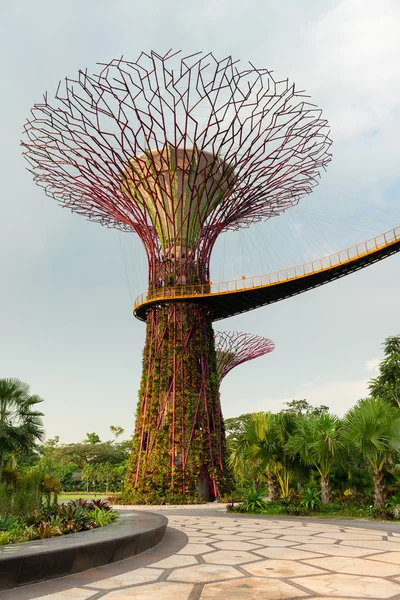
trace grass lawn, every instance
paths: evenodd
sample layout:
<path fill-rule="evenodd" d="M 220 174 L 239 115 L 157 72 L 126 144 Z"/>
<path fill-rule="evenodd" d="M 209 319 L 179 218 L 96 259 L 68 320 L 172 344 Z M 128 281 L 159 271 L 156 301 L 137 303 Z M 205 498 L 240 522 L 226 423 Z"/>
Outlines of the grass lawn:
<path fill-rule="evenodd" d="M 91 492 L 93 493 L 79 492 L 74 492 L 72 493 L 62 494 L 58 496 L 58 502 L 67 502 L 73 500 L 79 499 L 80 498 L 89 500 L 96 499 L 105 499 L 111 494 L 106 494 Z"/>

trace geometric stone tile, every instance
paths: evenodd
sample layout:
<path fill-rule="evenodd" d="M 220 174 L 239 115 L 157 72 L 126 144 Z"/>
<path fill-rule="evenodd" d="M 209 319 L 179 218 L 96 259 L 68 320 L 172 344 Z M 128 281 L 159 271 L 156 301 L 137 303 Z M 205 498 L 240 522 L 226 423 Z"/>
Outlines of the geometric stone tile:
<path fill-rule="evenodd" d="M 324 554 L 336 556 L 361 557 L 370 554 L 374 551 L 370 549 L 362 549 L 359 547 L 339 545 L 321 545 L 314 543 L 316 544 L 307 544 L 295 547 L 296 549 L 314 552 L 316 552 L 320 554 Z"/>
<path fill-rule="evenodd" d="M 200 537 L 195 537 L 190 534 L 189 533 L 188 539 L 188 543 L 191 544 L 207 544 L 214 541 L 212 537 L 204 537 L 206 536 Z"/>
<path fill-rule="evenodd" d="M 211 547 L 204 544 L 188 544 L 177 553 L 178 554 L 199 555 L 209 552 L 213 550 Z"/>
<path fill-rule="evenodd" d="M 243 568 L 252 575 L 266 577 L 293 577 L 303 575 L 316 575 L 322 571 L 320 569 L 298 562 L 289 560 L 285 561 L 273 559 L 263 561 L 247 565 Z"/>
<path fill-rule="evenodd" d="M 344 533 L 342 532 L 336 533 L 324 532 L 317 534 L 317 538 L 320 536 L 327 538 L 346 540 L 355 540 L 360 541 L 364 540 L 371 541 L 382 541 L 382 536 L 378 535 L 368 534 L 361 534 L 356 531 L 354 532 L 348 532 Z"/>
<path fill-rule="evenodd" d="M 309 543 L 328 544 L 332 544 L 332 539 L 329 539 L 321 537 L 316 538 L 316 537 L 304 535 L 285 535 L 280 538 L 280 539 L 288 541 L 300 543 Z"/>
<path fill-rule="evenodd" d="M 223 550 L 215 551 L 215 552 L 204 555 L 205 562 L 213 564 L 231 565 L 235 565 L 244 563 L 253 562 L 261 559 L 261 557 L 258 557 L 248 552 L 239 550 L 235 551 Z"/>
<path fill-rule="evenodd" d="M 253 517 L 202 516 L 190 515 L 190 506 L 178 507 L 182 514 L 169 514 L 169 527 L 174 527 L 187 536 L 186 545 L 177 553 L 152 563 L 146 567 L 132 568 L 132 563 L 120 563 L 117 568 L 112 565 L 64 579 L 63 591 L 52 593 L 60 584 L 51 583 L 35 584 L 30 593 L 27 587 L 0 593 L 0 600 L 26 600 L 39 594 L 34 600 L 90 600 L 94 597 L 104 600 L 185 600 L 200 597 L 204 600 L 253 600 L 286 599 L 327 600 L 354 600 L 364 598 L 400 598 L 400 533 L 392 534 L 383 530 L 339 526 L 334 520 L 331 525 L 315 521 L 276 520 Z M 156 581 L 166 573 L 168 568 L 167 581 Z M 193 587 L 194 583 L 204 584 L 204 590 Z M 211 509 L 225 510 L 223 504 L 221 509 L 210 504 Z M 295 583 L 300 583 L 303 590 L 294 587 Z M 76 586 L 81 579 L 82 588 Z"/>
<path fill-rule="evenodd" d="M 338 538 L 343 533 L 338 529 L 331 529 L 327 530 L 323 527 L 314 528 L 304 527 L 301 528 L 291 527 L 289 532 L 288 530 L 282 532 L 286 535 L 289 534 L 299 535 L 298 534 L 302 535 L 306 535 L 308 536 L 321 534 L 324 535 L 330 533 L 325 537 L 331 537 L 335 535 L 335 534 L 339 534 Z"/>
<path fill-rule="evenodd" d="M 352 598 L 388 598 L 400 592 L 400 586 L 390 581 L 380 578 L 342 574 L 330 573 L 328 574 L 318 575 L 314 577 L 298 577 L 293 579 L 293 581 L 310 590 L 319 594 L 324 594 L 330 596 L 344 596 Z"/>
<path fill-rule="evenodd" d="M 98 593 L 97 592 L 84 589 L 76 588 L 70 588 L 70 589 L 50 594 L 44 596 L 36 597 L 35 600 L 85 600 Z"/>
<path fill-rule="evenodd" d="M 261 547 L 251 543 L 239 541 L 224 541 L 220 542 L 213 543 L 215 547 L 222 550 L 253 550 Z"/>
<path fill-rule="evenodd" d="M 322 556 L 322 552 L 314 553 L 316 552 L 311 552 L 303 551 L 302 546 L 298 548 L 260 548 L 255 551 L 256 553 L 266 557 L 271 558 L 285 560 L 297 560 L 304 559 L 304 560 L 318 557 L 321 558 Z"/>
<path fill-rule="evenodd" d="M 400 552 L 392 551 L 394 552 L 390 552 L 379 554 L 374 555 L 368 557 L 369 560 L 378 561 L 400 565 Z"/>
<path fill-rule="evenodd" d="M 125 572 L 125 573 L 96 581 L 90 584 L 86 584 L 93 588 L 102 589 L 110 589 L 130 585 L 154 581 L 156 581 L 163 572 L 162 569 L 152 568 L 146 568 L 144 567 Z"/>
<path fill-rule="evenodd" d="M 188 565 L 198 564 L 198 562 L 194 556 L 188 555 L 180 555 L 176 554 L 168 557 L 152 564 L 155 568 L 167 569 L 184 566 L 190 566 Z"/>
<path fill-rule="evenodd" d="M 226 534 L 217 534 L 212 537 L 212 541 L 218 540 L 223 541 L 236 541 L 234 540 L 240 541 L 244 541 L 248 540 L 253 539 L 252 536 L 247 535 L 245 536 L 240 535 Z"/>
<path fill-rule="evenodd" d="M 400 551 L 399 545 L 392 542 L 386 541 L 368 541 L 358 542 L 349 540 L 345 540 L 340 544 L 344 546 L 362 547 L 362 549 L 366 549 L 388 551 Z"/>
<path fill-rule="evenodd" d="M 268 547 L 286 547 L 295 545 L 295 542 L 282 539 L 257 538 L 257 541 L 255 538 L 254 541 L 256 543 L 261 544 Z"/>
<path fill-rule="evenodd" d="M 288 598 L 304 597 L 306 593 L 293 587 L 289 584 L 276 579 L 250 578 L 241 579 L 219 583 L 206 584 L 201 595 L 201 600 L 213 600 L 240 599 L 251 600 L 255 599 L 260 600 L 284 600 Z"/>
<path fill-rule="evenodd" d="M 102 600 L 152 600 L 159 598 L 163 600 L 188 600 L 194 586 L 184 583 L 175 583 L 162 582 L 154 584 L 110 592 L 103 597 Z M 74 600 L 74 598 L 70 596 L 70 600 Z"/>
<path fill-rule="evenodd" d="M 386 577 L 399 575 L 400 571 L 400 566 L 384 563 L 379 563 L 375 561 L 370 561 L 367 559 L 343 557 L 323 557 L 325 558 L 320 558 L 308 560 L 306 563 L 319 567 L 331 570 L 336 572 L 360 575 L 365 575 Z"/>
<path fill-rule="evenodd" d="M 193 583 L 209 582 L 228 579 L 235 577 L 240 577 L 241 573 L 231 566 L 204 564 L 198 564 L 198 565 L 174 569 L 167 579 L 169 581 L 179 581 Z"/>
<path fill-rule="evenodd" d="M 252 539 L 263 538 L 274 538 L 278 537 L 281 533 L 273 532 L 250 532 L 247 528 L 245 533 L 238 533 L 235 537 L 249 539 L 250 536 Z"/>

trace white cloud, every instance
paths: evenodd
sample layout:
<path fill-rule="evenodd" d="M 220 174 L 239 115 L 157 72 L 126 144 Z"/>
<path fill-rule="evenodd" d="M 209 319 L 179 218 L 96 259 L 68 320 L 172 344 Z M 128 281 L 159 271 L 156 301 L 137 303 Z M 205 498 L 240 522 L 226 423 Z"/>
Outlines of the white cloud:
<path fill-rule="evenodd" d="M 368 379 L 364 379 L 359 381 L 343 380 L 337 380 L 329 381 L 325 384 L 316 385 L 307 383 L 306 385 L 295 388 L 293 394 L 284 398 L 270 400 L 265 398 L 255 399 L 251 407 L 252 412 L 262 411 L 267 409 L 273 412 L 277 412 L 285 408 L 285 403 L 297 399 L 305 399 L 313 406 L 325 405 L 329 407 L 330 411 L 342 417 L 359 399 L 368 396 Z"/>

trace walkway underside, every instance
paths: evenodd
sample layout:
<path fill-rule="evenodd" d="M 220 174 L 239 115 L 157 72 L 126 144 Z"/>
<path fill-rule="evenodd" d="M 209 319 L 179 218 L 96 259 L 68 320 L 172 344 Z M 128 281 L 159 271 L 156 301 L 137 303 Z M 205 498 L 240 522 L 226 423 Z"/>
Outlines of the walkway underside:
<path fill-rule="evenodd" d="M 195 302 L 199 305 L 204 304 L 211 312 L 213 322 L 283 300 L 347 275 L 400 251 L 400 226 L 373 239 L 343 251 L 300 266 L 284 270 L 276 273 L 235 281 L 199 286 L 186 286 L 170 288 L 159 288 L 138 297 L 135 302 L 134 315 L 139 319 L 145 321 L 148 308 L 161 302 L 182 301 Z"/>

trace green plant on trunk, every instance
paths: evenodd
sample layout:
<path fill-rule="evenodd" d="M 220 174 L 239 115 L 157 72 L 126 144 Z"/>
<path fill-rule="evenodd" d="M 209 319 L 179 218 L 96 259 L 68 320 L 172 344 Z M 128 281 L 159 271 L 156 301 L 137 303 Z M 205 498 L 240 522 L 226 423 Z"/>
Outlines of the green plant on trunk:
<path fill-rule="evenodd" d="M 362 456 L 371 469 L 374 483 L 374 507 L 380 509 L 385 506 L 386 494 L 386 487 L 384 481 L 384 471 L 389 469 L 393 463 L 393 459 L 400 447 L 400 417 L 399 410 L 381 398 L 368 398 L 359 400 L 353 408 L 349 410 L 344 419 L 345 439 L 350 445 L 352 450 Z"/>
<path fill-rule="evenodd" d="M 37 405 L 43 401 L 39 396 L 30 394 L 29 386 L 17 379 L 0 379 L 0 480 L 1 480 L 4 462 L 8 454 L 14 455 L 28 453 L 35 447 L 36 443 L 42 440 L 44 433 L 42 421 L 43 414 L 36 409 Z"/>
<path fill-rule="evenodd" d="M 308 466 L 313 466 L 319 473 L 321 480 L 321 497 L 323 505 L 332 502 L 330 476 L 333 469 L 339 470 L 344 468 L 346 463 L 347 451 L 343 436 L 343 429 L 341 421 L 334 415 L 327 413 L 320 414 L 311 414 L 304 416 L 300 416 L 296 419 L 294 431 L 287 441 L 286 447 L 289 454 L 294 457 L 298 455 L 302 463 Z"/>

